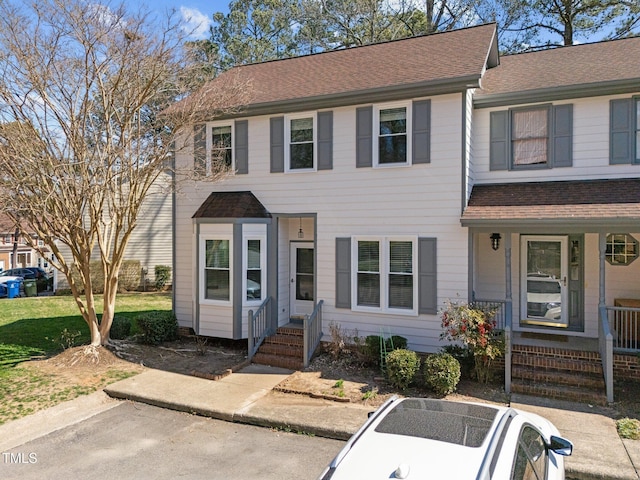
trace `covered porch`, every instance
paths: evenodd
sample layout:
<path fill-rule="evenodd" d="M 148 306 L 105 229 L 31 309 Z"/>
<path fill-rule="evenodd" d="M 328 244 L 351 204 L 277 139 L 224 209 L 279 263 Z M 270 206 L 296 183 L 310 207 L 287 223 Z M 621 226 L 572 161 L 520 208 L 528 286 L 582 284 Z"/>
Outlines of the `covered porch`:
<path fill-rule="evenodd" d="M 553 357 L 566 357 L 564 379 L 579 375 L 580 370 L 593 370 L 588 380 L 576 379 L 576 383 L 592 383 L 601 375 L 607 402 L 613 402 L 613 378 L 635 378 L 635 371 L 629 372 L 628 354 L 640 353 L 640 261 L 637 261 L 640 218 L 640 179 L 563 182 L 545 182 L 475 186 L 461 220 L 470 233 L 469 288 L 471 300 L 480 303 L 495 303 L 500 305 L 498 320 L 504 330 L 507 343 L 505 362 L 505 390 L 510 393 L 514 388 L 514 377 L 520 375 L 516 360 L 530 364 L 530 370 L 549 372 Z M 534 361 L 530 359 L 543 354 L 551 356 Z M 601 365 L 601 371 L 592 366 L 593 362 Z M 552 378 L 546 373 L 537 380 Z"/>

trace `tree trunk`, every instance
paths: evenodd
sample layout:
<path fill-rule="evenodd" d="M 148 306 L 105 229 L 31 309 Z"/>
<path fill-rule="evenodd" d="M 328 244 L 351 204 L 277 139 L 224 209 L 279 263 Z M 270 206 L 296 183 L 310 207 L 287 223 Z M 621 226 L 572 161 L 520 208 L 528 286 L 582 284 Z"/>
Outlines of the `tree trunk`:
<path fill-rule="evenodd" d="M 115 310 L 115 303 L 118 286 L 118 278 L 117 275 L 110 278 L 105 278 L 104 294 L 103 301 L 103 313 L 100 325 L 100 332 L 102 345 L 107 345 L 110 339 L 110 331 L 114 316 Z"/>
<path fill-rule="evenodd" d="M 20 234 L 20 230 L 16 228 L 14 235 L 14 241 L 12 255 L 11 268 L 17 268 L 17 253 L 19 241 Z"/>

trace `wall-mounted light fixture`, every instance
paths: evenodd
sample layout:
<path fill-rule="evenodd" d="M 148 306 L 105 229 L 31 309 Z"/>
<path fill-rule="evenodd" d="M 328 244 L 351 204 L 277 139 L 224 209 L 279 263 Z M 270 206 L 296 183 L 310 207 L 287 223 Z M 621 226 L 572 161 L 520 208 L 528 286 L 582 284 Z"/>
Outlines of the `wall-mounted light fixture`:
<path fill-rule="evenodd" d="M 304 233 L 302 227 L 302 220 L 300 216 L 299 221 L 299 225 L 298 238 L 300 239 L 304 238 Z"/>
<path fill-rule="evenodd" d="M 491 241 L 491 246 L 494 251 L 498 250 L 500 245 L 501 235 L 498 233 L 492 233 L 490 237 Z"/>

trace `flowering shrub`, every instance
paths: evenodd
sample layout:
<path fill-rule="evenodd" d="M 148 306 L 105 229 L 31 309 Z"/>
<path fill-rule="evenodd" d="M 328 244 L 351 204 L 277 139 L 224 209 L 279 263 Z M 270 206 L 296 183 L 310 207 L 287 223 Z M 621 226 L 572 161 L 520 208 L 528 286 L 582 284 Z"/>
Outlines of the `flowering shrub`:
<path fill-rule="evenodd" d="M 490 379 L 492 361 L 504 354 L 504 341 L 501 333 L 496 331 L 496 323 L 493 319 L 497 310 L 470 306 L 466 304 L 458 304 L 449 301 L 442 314 L 442 326 L 444 330 L 440 336 L 441 340 L 447 340 L 462 343 L 472 351 L 474 357 L 475 371 L 478 380 L 485 383 Z"/>

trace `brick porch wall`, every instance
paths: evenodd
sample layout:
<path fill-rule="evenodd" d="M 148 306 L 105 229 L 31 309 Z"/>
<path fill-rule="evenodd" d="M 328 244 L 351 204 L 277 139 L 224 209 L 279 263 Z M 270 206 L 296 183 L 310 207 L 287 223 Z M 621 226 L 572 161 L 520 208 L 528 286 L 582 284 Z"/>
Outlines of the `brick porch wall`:
<path fill-rule="evenodd" d="M 614 379 L 622 379 L 640 382 L 640 357 L 636 354 L 613 354 L 613 361 Z"/>

